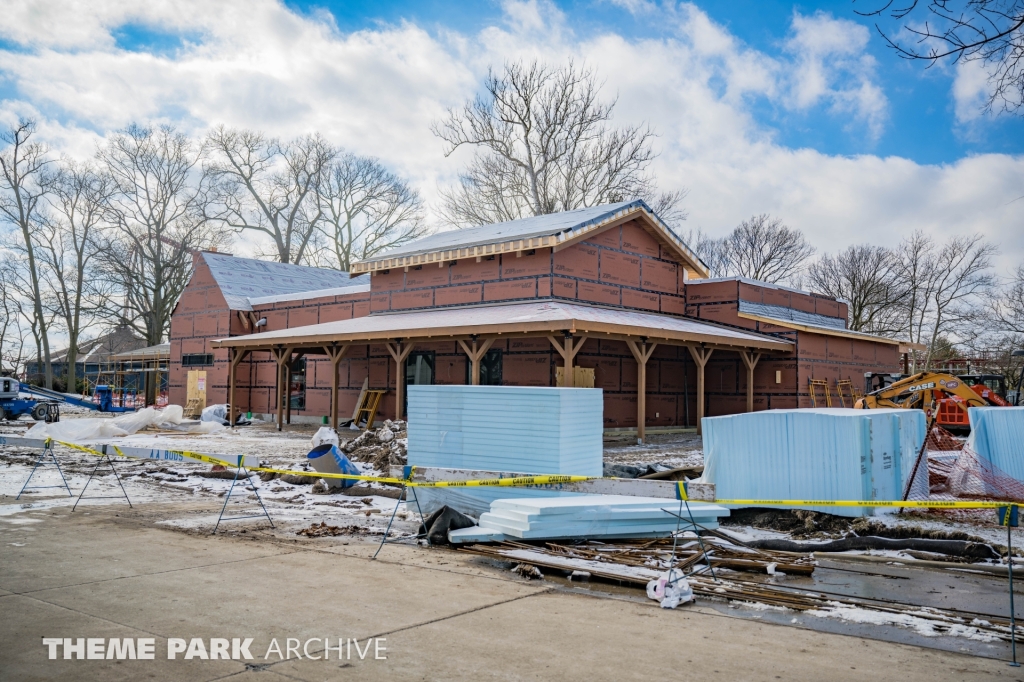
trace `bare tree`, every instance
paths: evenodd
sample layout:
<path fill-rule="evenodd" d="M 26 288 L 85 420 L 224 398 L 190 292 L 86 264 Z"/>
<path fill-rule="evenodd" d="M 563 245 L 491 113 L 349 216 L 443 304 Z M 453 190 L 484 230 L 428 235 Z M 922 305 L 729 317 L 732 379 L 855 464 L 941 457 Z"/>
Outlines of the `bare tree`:
<path fill-rule="evenodd" d="M 40 262 L 45 269 L 56 312 L 68 336 L 68 351 L 65 359 L 67 392 L 75 392 L 77 384 L 76 367 L 79 343 L 83 327 L 92 320 L 82 318 L 91 311 L 87 297 L 93 261 L 98 252 L 98 236 L 104 213 L 113 190 L 111 176 L 100 173 L 90 165 L 68 161 L 63 164 L 51 183 L 51 193 L 47 200 L 51 209 L 41 222 L 37 232 Z"/>
<path fill-rule="evenodd" d="M 814 252 L 800 231 L 785 226 L 780 219 L 762 214 L 743 222 L 726 237 L 723 244 L 729 274 L 772 283 L 791 281 L 804 269 L 804 265 Z"/>
<path fill-rule="evenodd" d="M 450 109 L 445 119 L 432 125 L 432 131 L 446 143 L 445 156 L 464 146 L 478 150 L 456 186 L 442 192 L 444 220 L 460 227 L 500 222 L 637 198 L 644 199 L 669 222 L 686 217 L 678 208 L 683 192 L 657 194 L 655 180 L 647 171 L 655 155 L 651 148 L 652 132 L 647 126 L 609 127 L 615 100 L 605 104 L 599 100 L 600 86 L 592 70 L 572 64 L 559 68 L 517 62 L 506 64 L 501 75 L 489 71 L 484 94 L 457 110 Z"/>
<path fill-rule="evenodd" d="M 991 273 L 991 262 L 996 249 L 977 235 L 954 237 L 938 248 L 930 238 L 919 231 L 902 242 L 897 251 L 896 267 L 900 277 L 908 288 L 904 306 L 908 334 L 912 342 L 925 344 L 928 348 L 922 360 L 926 369 L 931 367 L 938 340 L 965 331 L 970 333 L 970 327 L 984 306 L 983 298 L 988 294 L 995 281 Z M 915 353 L 915 369 L 918 360 Z"/>
<path fill-rule="evenodd" d="M 201 146 L 169 127 L 154 129 L 132 125 L 112 137 L 98 155 L 113 183 L 113 190 L 106 205 L 105 219 L 111 226 L 105 230 L 97 263 L 108 286 L 101 294 L 101 307 L 116 324 L 131 327 L 151 345 L 160 344 L 168 333 L 171 313 L 191 274 L 193 253 L 217 246 L 223 238 L 210 227 L 206 210 L 210 197 L 208 177 L 200 168 Z"/>
<path fill-rule="evenodd" d="M 876 334 L 892 335 L 905 330 L 906 326 L 903 316 L 903 303 L 908 295 L 908 289 L 898 275 L 894 254 L 886 248 L 868 245 L 850 246 L 836 255 L 824 255 L 808 268 L 808 282 L 811 289 L 819 293 L 847 300 L 849 308 L 849 329 Z"/>
<path fill-rule="evenodd" d="M 318 225 L 333 251 L 334 266 L 346 272 L 350 270 L 352 262 L 370 257 L 380 252 L 408 242 L 426 234 L 422 222 L 422 203 L 417 193 L 398 177 L 387 170 L 378 160 L 342 152 L 332 163 L 316 188 L 317 212 L 320 217 Z"/>
<path fill-rule="evenodd" d="M 902 0 L 873 0 L 875 7 L 859 14 L 866 16 L 888 16 L 898 24 L 899 28 L 888 32 L 876 23 L 876 29 L 889 46 L 901 57 L 911 60 L 920 60 L 932 65 L 946 59 L 956 62 L 980 62 L 988 72 L 991 89 L 985 108 L 990 111 L 996 108 L 1017 114 L 1024 105 L 1024 0 Z M 902 42 L 898 36 L 902 30 L 912 37 L 910 42 Z"/>
<path fill-rule="evenodd" d="M 991 304 L 991 309 L 1001 331 L 1007 332 L 1024 337 L 1024 265 L 1017 266 L 1012 280 L 1009 284 Z"/>
<path fill-rule="evenodd" d="M 21 288 L 15 280 L 15 274 L 20 268 L 20 264 L 11 252 L 3 251 L 0 255 L 0 369 L 9 369 L 19 376 L 26 360 L 25 326 L 21 323 L 27 317 L 31 317 L 31 311 L 27 315 L 24 308 L 25 300 L 21 292 Z"/>
<path fill-rule="evenodd" d="M 725 239 L 716 239 L 704 232 L 701 228 L 697 227 L 689 230 L 680 237 L 683 241 L 701 260 L 707 268 L 711 278 L 728 276 L 728 259 L 725 244 Z"/>
<path fill-rule="evenodd" d="M 28 293 L 32 299 L 32 326 L 37 343 L 37 366 L 43 365 L 45 386 L 52 389 L 53 377 L 46 316 L 43 309 L 39 268 L 36 257 L 33 236 L 36 227 L 40 203 L 46 193 L 49 160 L 46 147 L 31 140 L 35 132 L 35 123 L 29 120 L 23 120 L 1 133 L 0 138 L 6 148 L 0 155 L 0 216 L 19 230 L 21 234 L 21 246 L 25 250 L 30 287 Z"/>
<path fill-rule="evenodd" d="M 263 233 L 272 239 L 276 258 L 283 263 L 302 263 L 313 240 L 320 214 L 316 197 L 336 152 L 320 135 L 308 135 L 284 144 L 257 131 L 228 129 L 222 126 L 211 132 L 208 141 L 212 160 L 207 169 L 218 181 L 219 196 L 222 210 L 218 215 L 224 223 L 239 232 L 247 230 Z"/>

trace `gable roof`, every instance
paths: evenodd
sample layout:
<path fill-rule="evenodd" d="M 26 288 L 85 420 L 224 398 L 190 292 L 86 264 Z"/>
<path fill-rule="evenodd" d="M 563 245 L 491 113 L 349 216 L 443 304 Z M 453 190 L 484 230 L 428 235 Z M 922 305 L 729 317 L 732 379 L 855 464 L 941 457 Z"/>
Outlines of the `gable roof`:
<path fill-rule="evenodd" d="M 607 227 L 637 217 L 645 218 L 644 222 L 655 232 L 662 242 L 671 247 L 692 270 L 704 278 L 708 275 L 706 265 L 643 200 L 634 200 L 527 218 L 460 230 L 452 230 L 431 235 L 351 265 L 353 273 L 361 273 L 420 264 L 547 247 L 556 248 L 574 243 Z"/>
<path fill-rule="evenodd" d="M 352 278 L 350 273 L 334 270 L 237 257 L 224 254 L 204 252 L 201 256 L 219 287 L 231 310 L 253 310 L 249 299 L 272 297 L 325 290 L 350 289 L 360 291 L 369 288 L 369 276 Z"/>

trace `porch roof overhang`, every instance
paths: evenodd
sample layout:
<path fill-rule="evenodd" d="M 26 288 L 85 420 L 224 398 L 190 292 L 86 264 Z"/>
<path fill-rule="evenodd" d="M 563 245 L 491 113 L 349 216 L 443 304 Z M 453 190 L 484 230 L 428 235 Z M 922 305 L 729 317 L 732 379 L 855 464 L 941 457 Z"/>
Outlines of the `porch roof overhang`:
<path fill-rule="evenodd" d="M 785 339 L 690 319 L 661 314 L 556 301 L 527 302 L 375 314 L 366 317 L 213 340 L 211 346 L 244 350 L 265 350 L 273 348 L 316 349 L 332 344 L 379 342 L 394 340 L 436 340 L 450 337 L 526 335 L 538 336 L 568 332 L 593 338 L 634 339 L 646 338 L 653 342 L 693 345 L 729 350 L 791 351 L 795 343 Z"/>
<path fill-rule="evenodd" d="M 896 345 L 902 348 L 909 344 L 894 339 L 856 331 L 813 324 L 748 313 L 741 310 L 737 313 L 740 318 L 756 321 L 790 329 L 836 337 L 868 341 L 890 345 Z"/>

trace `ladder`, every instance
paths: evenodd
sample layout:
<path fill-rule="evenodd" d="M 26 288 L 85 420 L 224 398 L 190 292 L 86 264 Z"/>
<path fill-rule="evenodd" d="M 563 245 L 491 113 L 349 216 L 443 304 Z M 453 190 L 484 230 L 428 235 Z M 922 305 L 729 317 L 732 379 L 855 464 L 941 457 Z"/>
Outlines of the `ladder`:
<path fill-rule="evenodd" d="M 366 424 L 365 429 L 368 430 L 373 427 L 374 420 L 381 401 L 386 392 L 383 390 L 367 390 L 364 395 L 361 403 L 357 409 L 353 423 L 358 428 L 363 416 L 366 415 Z"/>
<path fill-rule="evenodd" d="M 845 398 L 848 394 L 851 403 L 849 407 L 853 407 L 858 399 L 860 398 L 859 392 L 854 387 L 851 380 L 847 379 L 848 380 L 837 380 L 836 385 L 840 401 L 842 407 L 847 407 L 845 404 Z"/>
<path fill-rule="evenodd" d="M 809 379 L 810 395 L 812 403 L 812 407 L 817 407 L 816 387 L 822 387 L 824 392 L 825 406 L 831 408 L 832 404 L 828 382 L 825 380 L 819 380 Z"/>

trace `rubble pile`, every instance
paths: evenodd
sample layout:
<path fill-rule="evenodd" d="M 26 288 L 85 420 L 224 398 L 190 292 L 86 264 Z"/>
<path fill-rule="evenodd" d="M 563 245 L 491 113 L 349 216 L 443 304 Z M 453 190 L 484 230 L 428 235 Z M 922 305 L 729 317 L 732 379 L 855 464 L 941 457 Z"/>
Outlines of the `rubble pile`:
<path fill-rule="evenodd" d="M 352 440 L 345 443 L 340 449 L 352 460 L 369 463 L 376 471 L 387 472 L 391 465 L 401 466 L 407 464 L 407 446 L 408 442 L 407 425 L 405 421 L 398 421 L 386 420 L 382 426 L 375 430 L 367 430 Z"/>
<path fill-rule="evenodd" d="M 328 537 L 344 535 L 366 534 L 368 532 L 366 528 L 358 525 L 338 526 L 330 526 L 325 522 L 321 522 L 320 524 L 314 523 L 309 527 L 297 531 L 296 534 L 308 537 Z"/>

